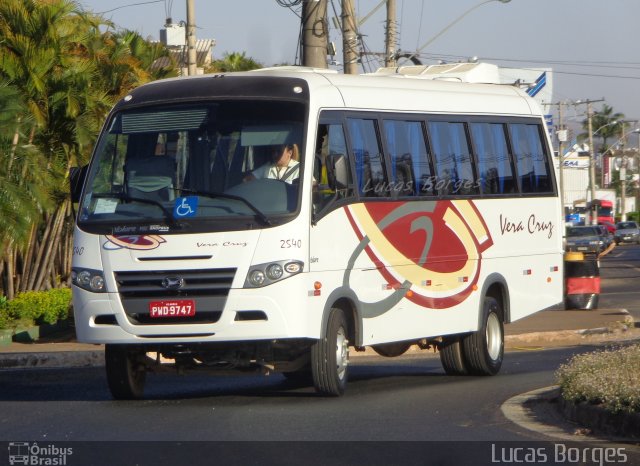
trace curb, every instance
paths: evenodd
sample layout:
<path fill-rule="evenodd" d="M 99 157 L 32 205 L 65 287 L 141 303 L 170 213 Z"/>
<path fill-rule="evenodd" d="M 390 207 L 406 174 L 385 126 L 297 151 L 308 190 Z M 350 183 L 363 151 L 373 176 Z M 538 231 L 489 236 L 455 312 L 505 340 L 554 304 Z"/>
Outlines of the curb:
<path fill-rule="evenodd" d="M 588 339 L 593 338 L 592 342 L 597 342 L 606 341 L 606 337 L 616 337 L 616 340 L 624 340 L 640 338 L 640 331 L 637 330 L 635 320 L 628 312 L 623 321 L 612 322 L 610 326 L 583 329 L 533 332 L 519 334 L 505 335 L 505 347 L 509 346 L 512 348 L 516 345 L 526 343 L 538 343 L 543 342 L 549 344 L 575 343 L 588 341 Z"/>
<path fill-rule="evenodd" d="M 595 441 L 616 442 L 636 442 L 640 437 L 639 419 L 640 415 L 615 415 L 597 406 L 584 404 L 576 404 L 564 401 L 560 395 L 560 389 L 558 385 L 536 389 L 513 397 L 501 404 L 501 411 L 508 420 L 524 428 L 546 436 L 573 442 L 591 442 Z M 542 404 L 549 404 L 548 410 L 552 411 L 551 416 L 547 415 L 547 423 L 539 419 L 544 409 L 538 408 Z"/>
<path fill-rule="evenodd" d="M 104 366 L 104 350 L 101 345 L 97 350 L 72 350 L 29 352 L 0 353 L 0 369 L 55 368 L 72 368 Z M 605 341 L 602 337 L 616 337 L 618 342 L 624 339 L 640 338 L 640 333 L 632 330 L 622 330 L 603 327 L 594 329 L 569 330 L 550 332 L 535 332 L 505 336 L 505 348 L 517 350 L 519 345 L 541 343 L 551 346 L 573 345 L 583 343 L 593 343 Z M 366 347 L 365 351 L 350 351 L 350 358 L 373 357 L 388 359 L 379 355 L 371 347 Z M 404 354 L 409 355 L 421 354 L 427 356 L 434 356 L 433 352 L 429 350 L 423 350 L 414 345 Z M 619 338 L 623 333 L 626 338 Z"/>
<path fill-rule="evenodd" d="M 90 351 L 63 351 L 41 352 L 5 353 L 0 356 L 0 369 L 18 369 L 37 368 L 92 367 L 104 365 L 104 357 L 103 350 L 94 350 Z"/>
<path fill-rule="evenodd" d="M 556 347 L 561 346 L 572 346 L 584 343 L 604 343 L 615 337 L 616 341 L 635 339 L 640 339 L 640 329 L 635 329 L 635 319 L 625 310 L 626 315 L 622 321 L 612 322 L 608 327 L 603 327 L 568 330 L 547 331 L 510 334 L 504 336 L 505 348 L 516 350 L 542 346 Z M 0 369 L 55 368 L 75 368 L 104 366 L 104 345 L 86 345 L 73 342 L 65 342 L 59 348 L 55 348 L 56 343 L 47 344 L 35 351 L 0 352 Z M 378 354 L 370 347 L 366 347 L 364 351 L 350 351 L 350 357 L 355 359 L 365 357 L 386 358 Z M 421 349 L 416 345 L 412 345 L 405 355 L 416 355 L 433 356 L 434 352 Z M 29 345 L 32 350 L 35 345 Z M 78 349 L 73 349 L 76 344 Z"/>
<path fill-rule="evenodd" d="M 640 440 L 640 414 L 636 413 L 612 413 L 597 405 L 593 405 L 585 402 L 579 403 L 575 403 L 564 400 L 560 395 L 558 398 L 560 410 L 565 419 L 577 423 L 586 427 L 598 434 L 608 436 L 623 437 L 631 441 L 636 441 Z"/>

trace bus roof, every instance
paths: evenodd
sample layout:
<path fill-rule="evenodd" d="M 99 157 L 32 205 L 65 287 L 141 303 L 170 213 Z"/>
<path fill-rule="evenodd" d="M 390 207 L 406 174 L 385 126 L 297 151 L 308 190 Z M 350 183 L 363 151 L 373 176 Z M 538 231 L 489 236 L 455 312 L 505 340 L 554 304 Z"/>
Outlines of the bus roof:
<path fill-rule="evenodd" d="M 433 80 L 414 75 L 392 74 L 350 75 L 340 74 L 332 70 L 290 66 L 261 69 L 245 72 L 224 73 L 166 79 L 152 82 L 136 89 L 118 105 L 124 106 L 161 101 L 200 99 L 211 97 L 240 95 L 246 97 L 257 96 L 277 98 L 299 79 L 307 83 L 310 95 L 300 95 L 296 97 L 310 99 L 311 104 L 319 108 L 341 108 L 444 113 L 524 115 L 541 115 L 540 106 L 523 91 L 511 85 L 466 83 Z M 237 89 L 242 82 L 242 94 L 238 94 Z"/>

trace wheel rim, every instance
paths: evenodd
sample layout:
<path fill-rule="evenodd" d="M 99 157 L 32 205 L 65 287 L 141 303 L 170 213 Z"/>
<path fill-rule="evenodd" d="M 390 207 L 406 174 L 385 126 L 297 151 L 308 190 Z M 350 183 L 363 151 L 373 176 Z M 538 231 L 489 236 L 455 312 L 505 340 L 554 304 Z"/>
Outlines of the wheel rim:
<path fill-rule="evenodd" d="M 489 355 L 492 360 L 497 360 L 500 356 L 502 345 L 502 333 L 499 319 L 495 313 L 491 312 L 487 318 L 486 333 L 487 350 Z"/>
<path fill-rule="evenodd" d="M 342 327 L 340 327 L 337 332 L 336 339 L 336 366 L 338 378 L 341 380 L 345 377 L 346 371 L 348 364 L 348 341 L 346 337 L 345 329 Z"/>

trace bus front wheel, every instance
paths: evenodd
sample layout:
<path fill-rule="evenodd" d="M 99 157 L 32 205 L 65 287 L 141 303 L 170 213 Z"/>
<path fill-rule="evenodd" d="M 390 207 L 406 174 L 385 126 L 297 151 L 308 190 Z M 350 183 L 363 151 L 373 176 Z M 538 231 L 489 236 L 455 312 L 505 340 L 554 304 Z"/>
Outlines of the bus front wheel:
<path fill-rule="evenodd" d="M 311 348 L 311 369 L 315 390 L 325 395 L 336 396 L 342 395 L 346 388 L 349 358 L 348 339 L 348 325 L 343 310 L 338 308 L 331 308 L 324 334 Z"/>
<path fill-rule="evenodd" d="M 145 365 L 140 360 L 145 356 L 142 352 L 132 349 L 126 345 L 117 345 L 109 344 L 105 346 L 105 363 L 108 386 L 114 399 L 123 400 L 139 399 L 143 397 L 146 375 Z"/>
<path fill-rule="evenodd" d="M 498 373 L 502 364 L 504 352 L 504 332 L 502 320 L 502 311 L 499 302 L 494 298 L 490 296 L 485 296 L 483 305 L 482 324 L 479 330 L 464 337 L 462 344 L 464 351 L 464 359 L 471 375 L 494 375 Z"/>

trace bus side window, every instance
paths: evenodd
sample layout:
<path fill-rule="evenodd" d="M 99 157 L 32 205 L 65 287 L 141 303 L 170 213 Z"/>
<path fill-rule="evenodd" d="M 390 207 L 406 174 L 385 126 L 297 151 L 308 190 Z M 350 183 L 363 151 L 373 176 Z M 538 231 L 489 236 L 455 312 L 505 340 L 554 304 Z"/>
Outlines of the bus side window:
<path fill-rule="evenodd" d="M 470 129 L 476 153 L 479 178 L 479 182 L 483 194 L 509 194 L 517 191 L 513 170 L 505 133 L 505 125 L 500 123 L 470 123 Z"/>
<path fill-rule="evenodd" d="M 345 138 L 343 129 L 340 124 L 320 124 L 317 131 L 316 150 L 314 159 L 313 200 L 314 213 L 319 213 L 335 200 L 344 199 L 353 196 L 352 180 L 347 155 Z M 340 164 L 346 165 L 348 182 L 346 187 L 336 186 L 335 180 L 330 180 L 331 175 L 335 175 L 331 169 L 340 157 L 345 161 Z"/>
<path fill-rule="evenodd" d="M 421 122 L 417 121 L 389 120 L 383 120 L 383 126 L 385 139 L 391 162 L 392 186 L 398 196 L 432 195 L 431 183 L 432 175 L 429 160 L 429 156 L 426 146 Z"/>
<path fill-rule="evenodd" d="M 431 121 L 428 124 L 435 161 L 437 181 L 435 185 L 439 195 L 465 195 L 478 194 L 480 190 L 474 175 L 473 162 L 464 127 L 464 123 L 459 122 Z"/>
<path fill-rule="evenodd" d="M 517 166 L 517 171 L 520 182 L 521 189 L 523 193 L 548 193 L 553 191 L 551 183 L 551 178 L 548 158 L 541 139 L 539 125 L 525 124 L 510 124 L 509 126 L 513 150 Z"/>
<path fill-rule="evenodd" d="M 347 118 L 347 124 L 351 146 L 351 152 L 355 160 L 355 168 L 356 172 L 355 176 L 359 194 L 363 197 L 386 197 L 390 195 L 389 190 L 389 185 L 386 178 L 383 156 L 377 137 L 376 124 L 376 120 L 372 119 L 356 118 Z"/>

